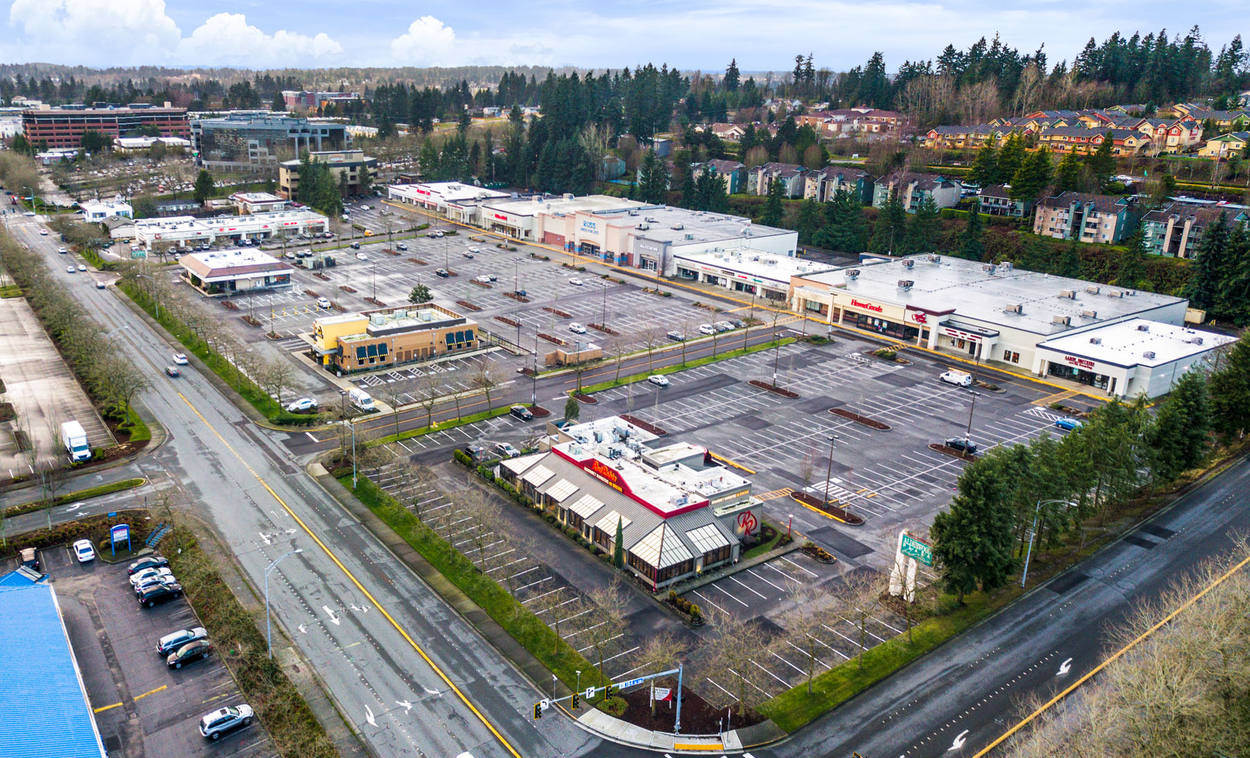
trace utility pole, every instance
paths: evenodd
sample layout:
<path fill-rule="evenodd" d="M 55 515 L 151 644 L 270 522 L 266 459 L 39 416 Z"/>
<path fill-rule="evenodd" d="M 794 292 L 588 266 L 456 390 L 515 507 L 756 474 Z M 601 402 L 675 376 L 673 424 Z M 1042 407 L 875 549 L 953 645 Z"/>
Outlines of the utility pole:
<path fill-rule="evenodd" d="M 829 435 L 829 441 L 830 445 L 827 469 L 827 473 L 824 494 L 824 503 L 827 505 L 829 501 L 829 491 L 832 467 L 834 444 L 839 437 L 836 435 Z"/>

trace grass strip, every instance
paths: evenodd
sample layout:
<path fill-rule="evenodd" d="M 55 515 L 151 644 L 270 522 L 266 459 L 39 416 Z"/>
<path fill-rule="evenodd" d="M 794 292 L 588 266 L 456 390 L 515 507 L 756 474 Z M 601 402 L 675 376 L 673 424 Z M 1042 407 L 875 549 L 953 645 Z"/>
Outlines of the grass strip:
<path fill-rule="evenodd" d="M 848 660 L 813 678 L 810 694 L 804 681 L 760 706 L 758 710 L 785 731 L 791 732 L 803 726 L 971 627 L 1005 605 L 1015 594 L 991 597 L 979 593 L 965 597 L 965 605 L 948 614 L 927 618 L 912 628 L 913 642 L 909 644 L 905 632 L 861 653 L 862 665 L 856 659 Z"/>
<path fill-rule="evenodd" d="M 13 298 L 22 296 L 21 288 L 16 284 L 0 286 L 0 298 Z"/>
<path fill-rule="evenodd" d="M 764 554 L 772 550 L 780 540 L 783 534 L 779 529 L 768 522 L 763 523 L 773 529 L 774 533 L 770 539 L 745 551 L 740 557 L 740 561 L 748 560 Z"/>
<path fill-rule="evenodd" d="M 396 442 L 402 440 L 424 435 L 433 432 L 449 429 L 508 414 L 511 406 L 491 409 L 462 417 L 456 420 L 437 422 L 433 425 L 411 430 L 407 430 L 368 441 L 367 446 L 372 447 Z"/>
<path fill-rule="evenodd" d="M 179 578 L 187 598 L 210 635 L 215 651 L 230 668 L 243 696 L 252 707 L 270 735 L 279 754 L 296 758 L 332 758 L 339 755 L 336 747 L 306 702 L 275 660 L 269 658 L 266 640 L 255 619 L 245 610 L 215 568 L 209 558 L 190 534 L 178 527 L 171 539 L 180 549 L 168 551 L 172 569 Z"/>
<path fill-rule="evenodd" d="M 795 338 L 786 337 L 781 339 L 737 349 L 711 356 L 706 356 L 681 364 L 657 368 L 652 370 L 594 384 L 582 386 L 581 392 L 585 394 L 606 390 L 645 380 L 651 375 L 676 373 L 685 370 L 754 353 L 796 342 Z"/>
<path fill-rule="evenodd" d="M 604 684 L 596 668 L 535 615 L 449 543 L 366 477 L 359 477 L 356 488 L 351 487 L 351 474 L 346 474 L 337 480 L 350 491 L 372 512 L 484 611 L 510 635 L 545 666 L 568 685 L 577 683 L 577 670 L 582 671 L 581 682 L 583 686 Z"/>
<path fill-rule="evenodd" d="M 141 486 L 147 481 L 144 477 L 135 477 L 79 490 L 56 496 L 51 505 L 56 506 L 78 501 L 85 500 Z M 42 501 L 36 501 L 8 507 L 4 511 L 4 517 L 12 517 L 39 510 L 48 506 Z"/>
<path fill-rule="evenodd" d="M 148 314 L 156 320 L 190 352 L 196 355 L 223 381 L 233 389 L 270 422 L 275 424 L 307 426 L 320 422 L 320 417 L 314 414 L 294 414 L 287 411 L 253 381 L 208 345 L 206 341 L 191 331 L 189 327 L 170 313 L 168 309 L 161 309 L 158 314 L 153 299 L 143 290 L 128 282 L 119 282 L 117 286 Z"/>

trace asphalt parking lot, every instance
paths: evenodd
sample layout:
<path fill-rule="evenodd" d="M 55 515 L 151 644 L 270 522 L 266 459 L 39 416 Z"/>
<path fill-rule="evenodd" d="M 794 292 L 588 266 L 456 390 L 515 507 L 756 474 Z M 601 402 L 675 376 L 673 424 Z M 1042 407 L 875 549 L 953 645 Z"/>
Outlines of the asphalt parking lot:
<path fill-rule="evenodd" d="M 102 738 L 111 756 L 225 756 L 252 758 L 277 755 L 267 733 L 258 722 L 211 744 L 202 738 L 197 728 L 199 718 L 212 710 L 244 702 L 228 670 L 215 655 L 175 671 L 154 652 L 157 639 L 170 632 L 201 625 L 184 598 L 176 599 L 150 609 L 138 606 L 128 580 L 125 564 L 111 565 L 100 560 L 80 566 L 65 547 L 42 551 L 46 570 L 55 584 L 58 600 Z"/>

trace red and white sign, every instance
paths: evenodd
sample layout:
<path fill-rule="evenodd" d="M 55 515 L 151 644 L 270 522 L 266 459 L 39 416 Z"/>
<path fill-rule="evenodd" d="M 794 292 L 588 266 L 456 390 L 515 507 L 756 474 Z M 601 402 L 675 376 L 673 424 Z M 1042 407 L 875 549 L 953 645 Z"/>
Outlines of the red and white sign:
<path fill-rule="evenodd" d="M 430 192 L 427 190 L 419 188 L 414 188 L 414 191 L 419 194 L 426 195 L 430 195 Z"/>
<path fill-rule="evenodd" d="M 854 307 L 878 313 L 883 313 L 883 306 L 865 302 L 852 298 L 850 304 Z"/>
<path fill-rule="evenodd" d="M 1073 356 L 1064 356 L 1065 361 L 1069 364 L 1084 369 L 1092 369 L 1095 367 L 1095 363 L 1090 360 Z"/>
<path fill-rule="evenodd" d="M 667 701 L 672 699 L 672 689 L 670 688 L 655 687 L 653 690 L 653 699 L 656 701 Z"/>
<path fill-rule="evenodd" d="M 494 212 L 493 217 L 497 220 L 508 222 L 509 220 L 508 216 Z"/>
<path fill-rule="evenodd" d="M 753 534 L 758 527 L 758 522 L 756 516 L 750 511 L 745 511 L 737 516 L 737 533 L 742 536 L 749 536 Z"/>
<path fill-rule="evenodd" d="M 913 311 L 908 314 L 913 322 L 920 324 L 927 324 L 927 313 Z"/>
<path fill-rule="evenodd" d="M 943 327 L 942 330 L 945 335 L 955 338 L 975 342 L 981 342 L 982 336 L 973 334 L 949 327 Z"/>

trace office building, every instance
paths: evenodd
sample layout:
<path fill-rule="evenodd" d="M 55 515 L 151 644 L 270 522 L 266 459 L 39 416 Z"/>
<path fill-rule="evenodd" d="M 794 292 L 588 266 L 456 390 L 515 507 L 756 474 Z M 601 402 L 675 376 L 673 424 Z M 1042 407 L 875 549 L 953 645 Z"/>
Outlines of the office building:
<path fill-rule="evenodd" d="M 193 119 L 190 129 L 192 150 L 198 165 L 213 168 L 252 168 L 297 158 L 304 152 L 346 149 L 349 140 L 344 123 L 311 122 L 307 119 L 262 112 L 237 112 L 221 117 Z"/>
<path fill-rule="evenodd" d="M 342 189 L 345 195 L 359 194 L 370 186 L 378 159 L 367 156 L 360 150 L 341 150 L 339 151 L 313 151 L 308 154 L 311 162 L 327 164 L 336 185 Z M 279 165 L 278 186 L 278 194 L 287 199 L 296 199 L 299 189 L 301 159 L 297 158 L 288 161 L 284 161 Z"/>
<path fill-rule="evenodd" d="M 23 135 L 32 145 L 52 149 L 79 148 L 84 132 L 95 131 L 111 139 L 120 137 L 141 136 L 146 132 L 154 131 L 161 137 L 189 137 L 190 131 L 186 109 L 133 104 L 125 107 L 70 107 L 29 109 L 22 112 Z"/>
<path fill-rule="evenodd" d="M 178 263 L 183 269 L 182 279 L 204 295 L 211 297 L 228 296 L 239 293 L 291 288 L 293 267 L 286 263 L 254 248 L 238 249 L 191 253 L 179 258 Z"/>

